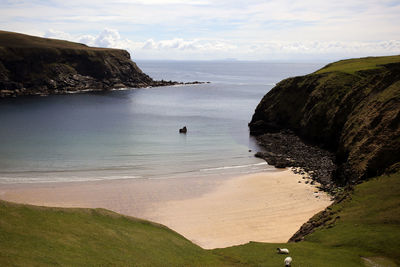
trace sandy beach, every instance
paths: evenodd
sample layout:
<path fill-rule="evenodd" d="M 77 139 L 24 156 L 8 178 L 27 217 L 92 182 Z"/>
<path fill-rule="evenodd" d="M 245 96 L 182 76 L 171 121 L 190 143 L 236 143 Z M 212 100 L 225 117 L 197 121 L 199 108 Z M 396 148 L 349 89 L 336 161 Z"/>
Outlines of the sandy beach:
<path fill-rule="evenodd" d="M 9 201 L 47 206 L 72 207 L 106 208 L 122 214 L 150 220 L 163 224 L 176 231 L 203 248 L 211 248 L 224 247 L 246 243 L 250 241 L 271 242 L 286 242 L 311 216 L 331 204 L 330 197 L 323 193 L 317 191 L 316 187 L 305 183 L 301 176 L 294 174 L 289 170 L 274 170 L 266 172 L 235 177 L 215 177 L 163 179 L 133 179 L 89 182 L 67 183 L 21 184 L 0 185 L 0 198 Z"/>

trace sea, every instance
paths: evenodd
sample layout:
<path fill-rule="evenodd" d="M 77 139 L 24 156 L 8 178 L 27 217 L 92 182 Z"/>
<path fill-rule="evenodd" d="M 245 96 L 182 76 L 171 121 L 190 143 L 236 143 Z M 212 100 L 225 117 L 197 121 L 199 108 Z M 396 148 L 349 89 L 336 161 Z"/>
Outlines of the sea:
<path fill-rule="evenodd" d="M 211 175 L 224 176 L 240 175 L 274 170 L 264 161 L 254 157 L 255 152 L 261 149 L 254 138 L 249 135 L 248 125 L 256 107 L 264 95 L 282 79 L 314 72 L 326 64 L 322 63 L 287 63 L 228 61 L 137 61 L 138 66 L 154 79 L 186 82 L 201 81 L 210 83 L 148 88 L 128 88 L 106 92 L 94 92 L 74 94 L 26 97 L 0 99 L 0 184 L 87 181 L 117 179 L 170 179 L 178 177 L 202 177 Z M 178 130 L 185 125 L 189 131 L 185 134 L 180 134 Z"/>

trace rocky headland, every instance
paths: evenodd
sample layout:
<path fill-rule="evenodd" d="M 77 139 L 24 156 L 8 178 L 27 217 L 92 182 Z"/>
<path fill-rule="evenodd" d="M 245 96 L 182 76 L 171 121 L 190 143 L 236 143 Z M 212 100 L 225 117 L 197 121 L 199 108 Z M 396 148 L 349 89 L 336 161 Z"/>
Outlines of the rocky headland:
<path fill-rule="evenodd" d="M 331 174 L 332 182 L 339 185 L 352 184 L 397 168 L 400 157 L 400 56 L 368 58 L 345 60 L 330 64 L 312 74 L 286 79 L 277 84 L 262 100 L 257 107 L 249 125 L 251 134 L 257 135 L 260 143 L 266 147 L 268 152 L 274 152 L 272 163 L 277 162 L 283 167 L 291 166 L 307 168 L 312 171 L 318 170 L 318 164 L 325 168 L 327 159 L 337 164 L 335 169 L 328 167 L 327 171 Z M 297 153 L 292 150 L 297 146 L 291 134 L 298 136 L 309 148 Z M 259 153 L 259 156 L 271 161 L 271 153 Z M 326 184 L 331 183 L 322 175 L 319 180 Z M 314 156 L 319 153 L 320 163 Z"/>
<path fill-rule="evenodd" d="M 369 178 L 398 171 L 400 167 L 400 56 L 373 57 L 338 61 L 308 75 L 283 80 L 267 93 L 257 107 L 249 125 L 251 134 L 256 135 L 259 142 L 266 150 L 258 152 L 256 156 L 265 159 L 268 163 L 277 167 L 299 167 L 301 173 L 321 183 L 321 188 L 336 196 L 335 203 L 339 203 L 351 195 L 352 186 Z M 333 225 L 338 218 L 337 212 L 328 208 L 310 219 L 289 241 L 299 241 L 319 227 Z M 344 186 L 348 190 L 341 190 Z"/>
<path fill-rule="evenodd" d="M 37 95 L 60 94 L 93 91 L 101 91 L 119 88 L 126 88 L 131 87 L 135 88 L 184 84 L 179 82 L 169 81 L 156 81 L 141 71 L 139 67 L 132 61 L 128 52 L 124 50 L 89 47 L 83 44 L 76 43 L 60 40 L 36 37 L 12 32 L 0 31 L 0 97 L 4 97 L 28 95 Z M 196 81 L 188 84 L 195 84 L 202 83 Z"/>

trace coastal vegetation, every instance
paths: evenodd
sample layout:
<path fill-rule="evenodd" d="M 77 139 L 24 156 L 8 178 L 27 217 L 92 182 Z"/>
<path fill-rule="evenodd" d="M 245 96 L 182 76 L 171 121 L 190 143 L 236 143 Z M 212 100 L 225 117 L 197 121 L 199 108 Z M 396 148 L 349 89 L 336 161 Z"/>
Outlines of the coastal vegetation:
<path fill-rule="evenodd" d="M 324 73 L 337 71 L 346 73 L 354 75 L 361 71 L 371 70 L 384 68 L 384 65 L 395 63 L 400 63 L 400 55 L 395 56 L 372 57 L 344 60 L 338 61 L 327 65 L 314 73 L 316 74 L 320 74 Z"/>
<path fill-rule="evenodd" d="M 87 266 L 102 265 L 125 266 L 281 266 L 286 255 L 276 254 L 276 247 L 288 247 L 295 266 L 362 266 L 366 263 L 379 263 L 385 266 L 396 266 L 400 264 L 400 171 L 398 173 L 375 178 L 356 186 L 350 197 L 330 207 L 332 214 L 329 224 L 309 235 L 302 242 L 279 244 L 251 242 L 243 245 L 220 249 L 204 250 L 178 234 L 161 225 L 142 220 L 124 216 L 102 209 L 51 208 L 17 204 L 0 201 L 0 266 Z"/>
<path fill-rule="evenodd" d="M 17 204 L 0 201 L 0 266 L 52 266 L 56 265 L 71 266 L 94 266 L 101 265 L 124 266 L 185 266 L 189 264 L 198 266 L 223 264 L 221 260 L 208 251 L 203 250 L 183 237 L 164 226 L 147 221 L 124 216 L 102 209 L 77 209 L 51 208 Z"/>

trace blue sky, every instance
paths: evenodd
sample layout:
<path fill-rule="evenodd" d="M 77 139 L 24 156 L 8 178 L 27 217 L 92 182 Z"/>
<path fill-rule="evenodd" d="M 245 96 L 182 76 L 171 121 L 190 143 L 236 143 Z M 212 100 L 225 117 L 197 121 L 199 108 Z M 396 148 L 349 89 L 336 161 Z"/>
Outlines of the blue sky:
<path fill-rule="evenodd" d="M 130 51 L 133 59 L 218 59 L 233 58 L 244 60 L 321 60 L 353 57 L 400 54 L 400 0 L 348 0 L 328 1 L 306 0 L 271 0 L 267 1 L 251 0 L 244 1 L 228 0 L 121 0 L 114 1 L 94 0 L 79 1 L 75 0 L 52 0 L 48 1 L 34 0 L 29 1 L 21 0 L 0 0 L 0 25 L 2 30 L 15 31 L 39 36 L 64 39 L 80 42 L 95 46 L 123 48 Z"/>

